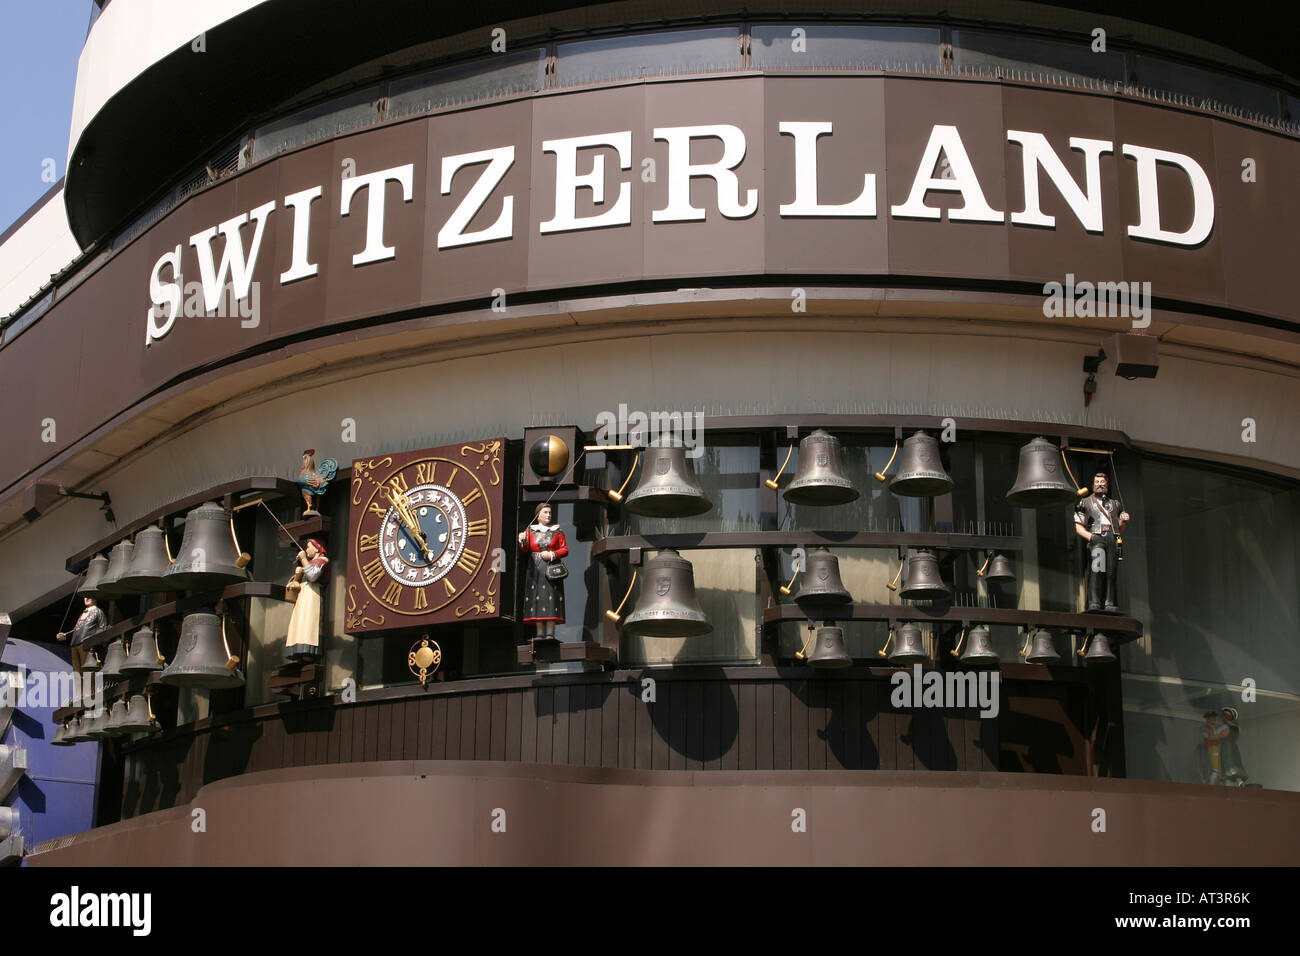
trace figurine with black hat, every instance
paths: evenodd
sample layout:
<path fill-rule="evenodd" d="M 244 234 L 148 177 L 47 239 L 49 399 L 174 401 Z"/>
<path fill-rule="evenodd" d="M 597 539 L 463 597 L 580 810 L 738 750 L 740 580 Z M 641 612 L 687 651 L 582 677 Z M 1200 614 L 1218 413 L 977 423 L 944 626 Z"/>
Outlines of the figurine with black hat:
<path fill-rule="evenodd" d="M 1110 496 L 1109 481 L 1106 471 L 1098 470 L 1092 478 L 1092 493 L 1078 502 L 1075 508 L 1074 527 L 1076 533 L 1084 542 L 1088 557 L 1087 584 L 1087 613 L 1120 613 L 1116 600 L 1116 588 L 1118 569 L 1117 539 L 1129 522 L 1131 516 L 1124 509 L 1119 498 Z"/>

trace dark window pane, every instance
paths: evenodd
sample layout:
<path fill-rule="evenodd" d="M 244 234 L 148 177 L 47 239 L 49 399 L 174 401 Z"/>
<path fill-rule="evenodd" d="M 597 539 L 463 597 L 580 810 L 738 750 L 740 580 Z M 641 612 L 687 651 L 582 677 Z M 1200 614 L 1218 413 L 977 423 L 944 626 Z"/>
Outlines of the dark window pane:
<path fill-rule="evenodd" d="M 541 89 L 544 83 L 545 51 L 541 48 L 512 54 L 503 54 L 490 59 L 459 65 L 393 81 L 390 86 L 388 116 L 394 118 L 454 105 L 527 92 Z"/>
<path fill-rule="evenodd" d="M 953 58 L 955 68 L 991 73 L 999 70 L 1004 74 L 1014 71 L 1043 74 L 1054 79 L 1077 77 L 1114 81 L 1125 80 L 1124 55 L 1118 52 L 1093 53 L 1088 42 L 1066 43 L 1024 37 L 960 30 L 953 33 Z"/>
<path fill-rule="evenodd" d="M 598 82 L 619 78 L 733 70 L 740 68 L 738 27 L 724 27 L 607 37 L 559 44 L 557 48 L 556 82 L 561 86 Z"/>
<path fill-rule="evenodd" d="M 753 65 L 760 68 L 817 66 L 847 69 L 875 69 L 892 66 L 921 67 L 938 67 L 941 63 L 940 30 L 931 28 L 851 26 L 822 24 L 761 25 L 752 28 L 751 54 Z M 802 37 L 793 33 L 797 29 L 804 31 Z"/>

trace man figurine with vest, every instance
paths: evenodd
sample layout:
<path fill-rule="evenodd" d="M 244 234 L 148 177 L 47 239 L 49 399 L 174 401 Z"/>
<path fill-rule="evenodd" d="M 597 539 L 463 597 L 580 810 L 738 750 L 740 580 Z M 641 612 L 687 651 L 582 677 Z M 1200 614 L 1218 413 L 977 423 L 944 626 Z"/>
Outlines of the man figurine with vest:
<path fill-rule="evenodd" d="M 1099 471 L 1092 478 L 1092 492 L 1075 506 L 1075 532 L 1084 541 L 1088 560 L 1087 583 L 1087 612 L 1120 613 L 1116 601 L 1116 581 L 1118 568 L 1116 538 L 1128 524 L 1130 516 L 1123 508 L 1120 500 L 1109 496 L 1108 479 L 1105 472 Z"/>
<path fill-rule="evenodd" d="M 71 662 L 76 673 L 81 675 L 87 655 L 82 643 L 88 638 L 107 628 L 107 619 L 103 610 L 97 606 L 96 598 L 84 597 L 84 609 L 71 632 Z M 56 639 L 61 642 L 68 638 L 70 632 L 60 632 L 56 634 Z"/>

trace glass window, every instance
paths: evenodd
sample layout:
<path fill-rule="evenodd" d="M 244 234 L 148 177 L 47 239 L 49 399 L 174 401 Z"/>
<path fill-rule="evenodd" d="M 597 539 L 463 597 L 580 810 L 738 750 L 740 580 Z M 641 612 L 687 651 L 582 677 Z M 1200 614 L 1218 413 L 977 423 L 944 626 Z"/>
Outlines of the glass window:
<path fill-rule="evenodd" d="M 372 86 L 274 121 L 254 131 L 252 161 L 256 162 L 284 151 L 334 136 L 375 123 L 379 118 L 377 104 L 382 95 L 380 86 Z"/>
<path fill-rule="evenodd" d="M 460 104 L 538 90 L 544 86 L 545 50 L 540 48 L 455 66 L 394 81 L 390 84 L 388 118 L 395 118 Z"/>
<path fill-rule="evenodd" d="M 1150 56 L 1138 55 L 1134 57 L 1134 82 L 1137 86 L 1182 94 L 1203 102 L 1203 107 L 1213 109 L 1217 103 L 1272 116 L 1280 116 L 1281 106 L 1278 93 L 1267 87 L 1224 74 L 1196 68 Z"/>
<path fill-rule="evenodd" d="M 952 32 L 954 68 L 992 74 L 1000 70 L 1004 75 L 1011 71 L 1044 74 L 1053 79 L 1076 77 L 1110 81 L 1121 81 L 1125 79 L 1124 53 L 1112 51 L 1093 53 L 1089 42 L 1065 43 L 1032 37 L 960 30 Z"/>
<path fill-rule="evenodd" d="M 622 78 L 734 70 L 740 67 L 738 27 L 721 27 L 605 37 L 557 44 L 556 82 L 560 87 Z"/>
<path fill-rule="evenodd" d="M 816 66 L 846 69 L 876 69 L 884 67 L 939 67 L 941 63 L 940 30 L 933 28 L 856 26 L 827 24 L 791 24 L 753 26 L 751 33 L 751 57 L 754 66 L 759 68 Z"/>

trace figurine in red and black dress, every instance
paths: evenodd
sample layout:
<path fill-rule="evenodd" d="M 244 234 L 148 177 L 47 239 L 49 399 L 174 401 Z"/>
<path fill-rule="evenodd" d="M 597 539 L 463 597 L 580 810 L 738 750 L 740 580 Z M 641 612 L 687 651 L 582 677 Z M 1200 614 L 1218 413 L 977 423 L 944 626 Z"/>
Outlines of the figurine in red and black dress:
<path fill-rule="evenodd" d="M 531 553 L 525 574 L 524 607 L 523 621 L 537 624 L 537 640 L 555 640 L 555 625 L 565 621 L 565 613 L 563 580 L 549 577 L 546 569 L 559 563 L 569 552 L 564 534 L 553 521 L 553 511 L 550 504 L 544 503 L 537 507 L 532 524 L 518 536 L 521 551 Z"/>

